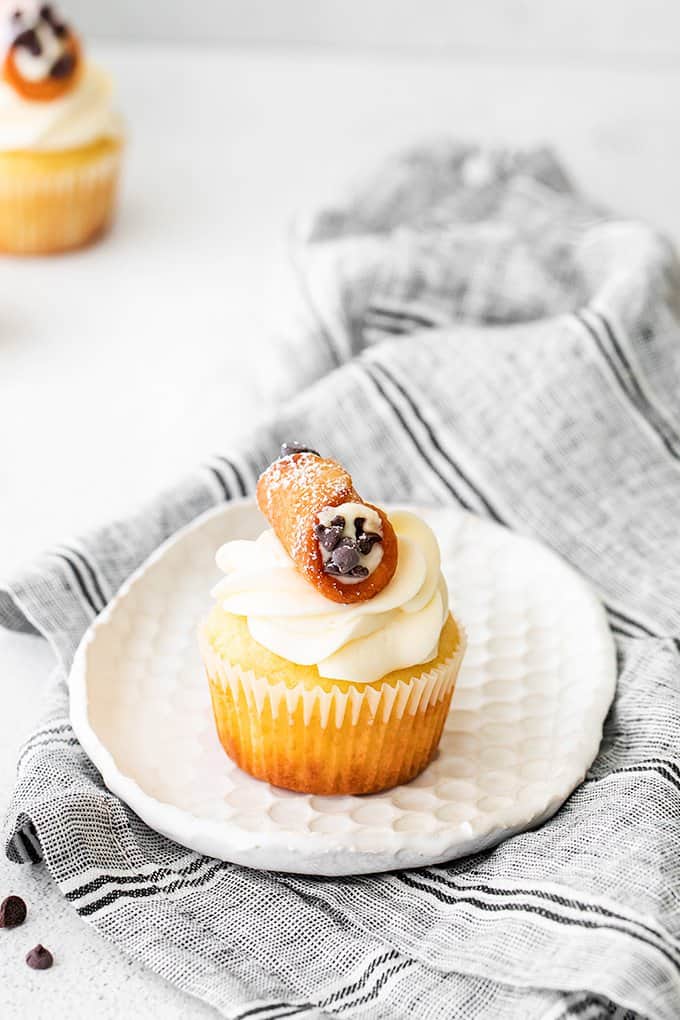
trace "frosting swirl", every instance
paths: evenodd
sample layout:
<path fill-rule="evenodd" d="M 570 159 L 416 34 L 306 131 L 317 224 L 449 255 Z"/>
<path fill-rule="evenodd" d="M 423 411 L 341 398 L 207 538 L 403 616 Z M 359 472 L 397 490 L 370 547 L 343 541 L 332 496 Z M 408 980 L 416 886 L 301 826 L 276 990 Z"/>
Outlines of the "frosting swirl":
<path fill-rule="evenodd" d="M 399 557 L 396 573 L 384 589 L 373 598 L 355 604 L 336 603 L 324 597 L 302 577 L 272 530 L 267 530 L 255 541 L 233 541 L 219 548 L 216 565 L 227 575 L 217 585 L 212 593 L 226 612 L 246 617 L 251 636 L 270 651 L 300 665 L 316 665 L 322 678 L 372 683 L 392 671 L 425 663 L 436 656 L 440 637 L 448 612 L 448 592 L 440 567 L 440 551 L 435 536 L 426 523 L 411 513 L 397 510 L 389 515 L 398 540 Z"/>
<path fill-rule="evenodd" d="M 121 121 L 112 104 L 112 86 L 109 76 L 94 64 L 87 62 L 77 83 L 65 94 L 48 102 L 35 102 L 20 96 L 7 82 L 0 82 L 0 152 L 35 150 L 49 151 L 75 148 L 109 138 L 119 138 L 122 134 Z"/>

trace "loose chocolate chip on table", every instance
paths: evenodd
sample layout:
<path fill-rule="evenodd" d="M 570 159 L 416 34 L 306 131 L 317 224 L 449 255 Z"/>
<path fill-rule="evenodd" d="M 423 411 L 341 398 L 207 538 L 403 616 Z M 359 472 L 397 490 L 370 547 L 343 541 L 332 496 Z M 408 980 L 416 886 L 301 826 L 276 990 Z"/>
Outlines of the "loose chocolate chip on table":
<path fill-rule="evenodd" d="M 284 442 L 281 446 L 279 457 L 279 459 L 299 453 L 310 453 L 316 456 L 321 456 L 318 452 L 298 442 Z"/>
<path fill-rule="evenodd" d="M 0 905 L 0 927 L 11 928 L 19 927 L 25 921 L 27 914 L 27 908 L 25 902 L 21 897 L 14 895 L 9 895 Z"/>
<path fill-rule="evenodd" d="M 50 77 L 57 79 L 61 79 L 67 77 L 73 70 L 75 66 L 75 59 L 72 54 L 66 53 L 61 56 L 52 66 L 50 70 Z"/>
<path fill-rule="evenodd" d="M 26 964 L 33 969 L 40 970 L 50 969 L 54 962 L 52 953 L 42 945 L 39 944 L 30 950 L 26 957 Z"/>

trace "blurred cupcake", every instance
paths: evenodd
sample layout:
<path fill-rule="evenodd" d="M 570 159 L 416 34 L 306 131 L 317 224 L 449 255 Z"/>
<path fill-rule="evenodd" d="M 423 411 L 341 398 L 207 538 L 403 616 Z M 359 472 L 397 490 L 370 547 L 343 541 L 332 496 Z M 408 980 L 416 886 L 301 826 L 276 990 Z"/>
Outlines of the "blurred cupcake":
<path fill-rule="evenodd" d="M 115 204 L 122 150 L 121 120 L 113 108 L 109 76 L 85 59 L 79 39 L 51 4 L 17 3 L 2 7 L 2 64 L 0 78 L 0 249 L 4 252 L 46 254 L 82 246 L 102 232 L 110 222 Z"/>
<path fill-rule="evenodd" d="M 436 538 L 426 523 L 412 513 L 396 512 L 390 515 L 360 499 L 343 467 L 310 451 L 289 447 L 259 480 L 258 501 L 273 527 L 254 541 L 234 541 L 220 548 L 216 560 L 226 576 L 215 589 L 216 604 L 200 632 L 200 645 L 208 677 L 218 735 L 226 752 L 245 771 L 276 786 L 313 794 L 360 794 L 374 792 L 411 780 L 429 764 L 439 743 L 465 648 L 465 635 L 450 613 Z"/>

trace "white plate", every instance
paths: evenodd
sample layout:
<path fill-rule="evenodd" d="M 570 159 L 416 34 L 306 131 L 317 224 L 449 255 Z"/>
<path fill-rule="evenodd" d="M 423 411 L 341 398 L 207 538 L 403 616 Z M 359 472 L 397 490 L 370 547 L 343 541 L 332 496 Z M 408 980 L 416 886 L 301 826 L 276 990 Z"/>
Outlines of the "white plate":
<path fill-rule="evenodd" d="M 424 773 L 409 784 L 381 794 L 359 797 L 318 797 L 282 791 L 245 775 L 222 752 L 213 725 L 208 689 L 197 649 L 195 629 L 210 605 L 209 591 L 219 575 L 214 563 L 215 550 L 227 540 L 256 537 L 264 523 L 253 502 L 244 500 L 227 504 L 199 518 L 159 549 L 130 579 L 82 639 L 70 676 L 71 716 L 75 732 L 109 787 L 152 827 L 176 841 L 205 854 L 257 868 L 323 875 L 359 874 L 441 862 L 475 852 L 543 821 L 555 812 L 582 779 L 598 750 L 604 719 L 615 692 L 615 651 L 602 606 L 581 578 L 557 556 L 539 544 L 455 509 L 418 510 L 438 534 L 453 609 L 468 629 L 469 645 L 437 757 Z"/>

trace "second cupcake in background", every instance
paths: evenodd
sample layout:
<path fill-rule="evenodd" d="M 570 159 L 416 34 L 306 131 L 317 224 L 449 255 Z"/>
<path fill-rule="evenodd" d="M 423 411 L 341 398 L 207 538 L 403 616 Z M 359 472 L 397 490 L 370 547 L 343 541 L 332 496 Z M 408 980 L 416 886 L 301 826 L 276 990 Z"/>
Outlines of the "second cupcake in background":
<path fill-rule="evenodd" d="M 121 120 L 113 106 L 111 82 L 106 73 L 86 59 L 80 40 L 52 4 L 15 3 L 0 6 L 2 17 L 0 84 L 0 251 L 22 254 L 47 254 L 82 246 L 100 234 L 110 222 L 115 205 L 121 161 L 123 137 Z"/>
<path fill-rule="evenodd" d="M 449 611 L 447 588 L 441 572 L 439 546 L 430 528 L 412 512 L 386 512 L 362 500 L 342 465 L 294 445 L 282 447 L 282 456 L 260 477 L 257 502 L 272 526 L 255 541 L 233 541 L 220 548 L 216 560 L 226 576 L 213 591 L 217 602 L 200 632 L 200 644 L 209 681 L 217 730 L 225 751 L 244 770 L 277 786 L 313 794 L 358 794 L 376 792 L 411 780 L 428 765 L 437 749 L 465 649 L 465 635 Z"/>

